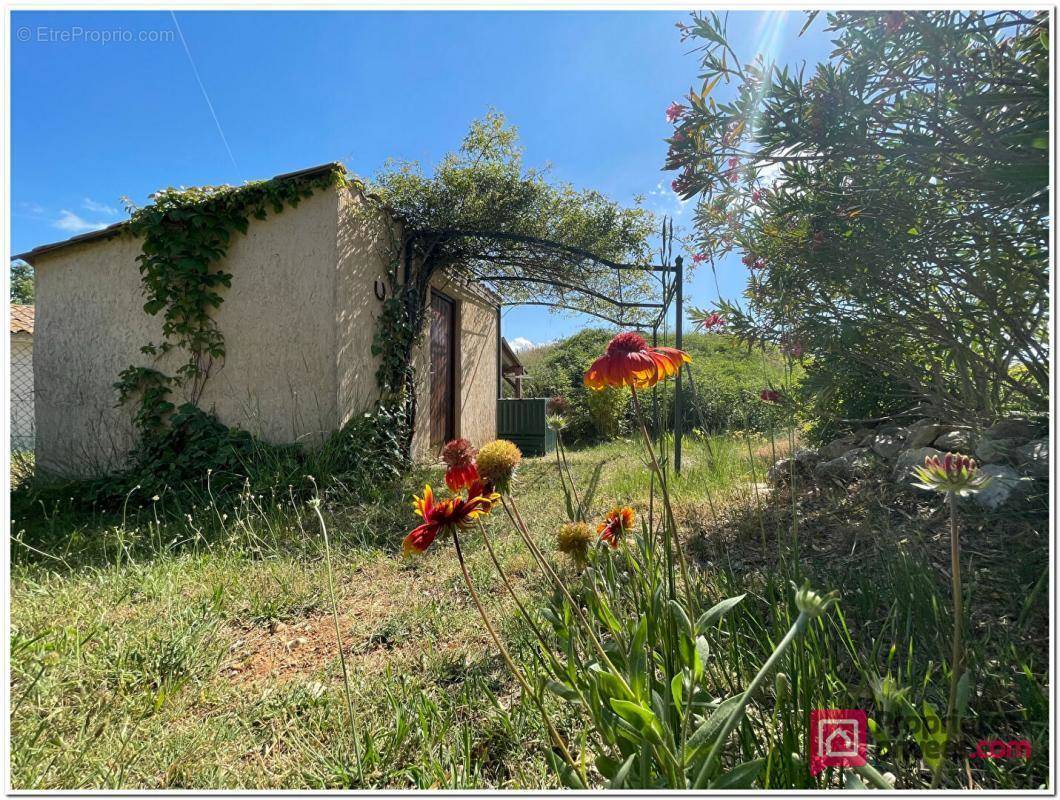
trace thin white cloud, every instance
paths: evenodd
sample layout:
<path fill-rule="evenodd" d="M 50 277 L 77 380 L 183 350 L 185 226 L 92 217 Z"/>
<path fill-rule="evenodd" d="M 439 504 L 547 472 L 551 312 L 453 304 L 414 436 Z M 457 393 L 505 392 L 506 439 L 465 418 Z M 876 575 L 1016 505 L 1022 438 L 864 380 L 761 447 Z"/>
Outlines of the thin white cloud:
<path fill-rule="evenodd" d="M 72 233 L 79 233 L 97 230 L 107 227 L 108 223 L 104 222 L 91 222 L 66 209 L 61 209 L 59 218 L 51 224 L 58 229 Z"/>
<path fill-rule="evenodd" d="M 516 353 L 549 345 L 554 343 L 554 340 L 540 342 L 536 343 L 524 337 L 516 337 L 508 342 L 509 346 Z"/>
<path fill-rule="evenodd" d="M 39 204 L 34 202 L 20 201 L 18 205 L 20 209 L 29 214 L 40 216 L 45 213 L 44 207 Z"/>
<path fill-rule="evenodd" d="M 112 206 L 96 201 L 91 198 L 83 198 L 82 207 L 89 211 L 108 215 L 114 217 L 119 215 L 119 211 Z"/>

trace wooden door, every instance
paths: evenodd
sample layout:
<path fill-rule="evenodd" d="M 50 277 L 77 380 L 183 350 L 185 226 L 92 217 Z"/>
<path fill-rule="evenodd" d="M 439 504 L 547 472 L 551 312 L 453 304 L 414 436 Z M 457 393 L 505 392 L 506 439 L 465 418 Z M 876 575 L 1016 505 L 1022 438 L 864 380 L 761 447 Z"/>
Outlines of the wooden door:
<path fill-rule="evenodd" d="M 430 441 L 432 450 L 436 451 L 455 436 L 455 306 L 451 299 L 439 293 L 431 292 L 430 360 Z"/>

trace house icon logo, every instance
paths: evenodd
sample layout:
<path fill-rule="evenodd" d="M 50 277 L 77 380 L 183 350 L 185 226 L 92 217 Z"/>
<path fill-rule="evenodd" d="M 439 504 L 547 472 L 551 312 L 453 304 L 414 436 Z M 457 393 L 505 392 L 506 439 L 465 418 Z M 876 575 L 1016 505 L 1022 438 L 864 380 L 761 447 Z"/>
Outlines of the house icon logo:
<path fill-rule="evenodd" d="M 811 711 L 810 728 L 810 773 L 815 775 L 829 766 L 847 767 L 860 766 L 866 764 L 867 728 L 867 716 L 865 710 L 851 709 L 816 709 Z"/>

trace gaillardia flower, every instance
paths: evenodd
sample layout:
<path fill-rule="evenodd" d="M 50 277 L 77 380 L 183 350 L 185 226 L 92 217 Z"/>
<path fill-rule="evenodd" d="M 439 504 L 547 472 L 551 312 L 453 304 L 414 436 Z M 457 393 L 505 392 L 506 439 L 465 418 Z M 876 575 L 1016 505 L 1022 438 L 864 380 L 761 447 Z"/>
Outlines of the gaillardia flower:
<path fill-rule="evenodd" d="M 522 453 L 515 444 L 507 440 L 499 439 L 488 443 L 479 450 L 477 457 L 477 467 L 479 476 L 485 481 L 491 484 L 501 491 L 507 491 L 512 477 L 521 460 Z"/>
<path fill-rule="evenodd" d="M 475 461 L 476 451 L 468 440 L 462 438 L 448 442 L 442 450 L 442 458 L 448 467 L 445 476 L 445 483 L 452 492 L 456 492 L 469 485 L 479 477 Z"/>
<path fill-rule="evenodd" d="M 632 508 L 628 507 L 620 508 L 616 507 L 609 512 L 602 523 L 598 526 L 597 531 L 600 536 L 600 541 L 608 543 L 612 549 L 616 549 L 626 533 L 632 530 L 635 516 Z"/>
<path fill-rule="evenodd" d="M 424 552 L 439 535 L 452 534 L 454 530 L 468 528 L 476 518 L 491 511 L 494 503 L 499 501 L 499 495 L 492 493 L 485 495 L 475 495 L 470 492 L 467 498 L 457 496 L 443 501 L 436 501 L 430 485 L 426 485 L 422 497 L 414 497 L 414 510 L 424 521 L 403 539 L 403 551 L 405 555 Z M 471 488 L 478 491 L 485 491 L 481 484 L 477 484 Z"/>
<path fill-rule="evenodd" d="M 945 493 L 953 492 L 960 496 L 979 491 L 989 483 L 992 478 L 981 474 L 975 460 L 959 453 L 948 453 L 943 456 L 926 456 L 923 467 L 917 467 L 914 471 L 921 483 L 914 483 L 916 487 Z"/>
<path fill-rule="evenodd" d="M 545 419 L 546 427 L 551 430 L 556 431 L 562 431 L 567 425 L 567 419 L 563 415 L 557 414 L 548 414 Z"/>
<path fill-rule="evenodd" d="M 557 533 L 557 549 L 570 557 L 579 572 L 583 571 L 588 563 L 588 553 L 594 538 L 594 534 L 585 522 L 571 522 L 563 525 Z"/>
<path fill-rule="evenodd" d="M 546 405 L 546 411 L 550 414 L 564 415 L 569 411 L 570 405 L 566 397 L 562 395 L 555 395 L 549 399 Z"/>
<path fill-rule="evenodd" d="M 631 386 L 637 389 L 650 388 L 660 381 L 675 375 L 683 363 L 691 363 L 691 357 L 684 351 L 668 347 L 650 347 L 642 335 L 634 332 L 625 332 L 617 335 L 609 342 L 605 354 L 593 363 L 584 375 L 584 385 L 593 390 L 601 390 L 607 387 Z"/>

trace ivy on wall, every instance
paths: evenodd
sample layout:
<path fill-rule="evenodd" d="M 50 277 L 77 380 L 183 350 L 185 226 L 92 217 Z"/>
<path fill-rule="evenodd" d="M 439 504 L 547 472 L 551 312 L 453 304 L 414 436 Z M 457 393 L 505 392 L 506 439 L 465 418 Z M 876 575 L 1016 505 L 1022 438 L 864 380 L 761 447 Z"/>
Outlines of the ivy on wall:
<path fill-rule="evenodd" d="M 241 186 L 210 186 L 187 188 L 168 188 L 151 195 L 152 204 L 132 210 L 128 233 L 143 239 L 142 251 L 138 261 L 145 302 L 143 309 L 151 316 L 162 314 L 162 339 L 142 346 L 142 353 L 158 357 L 177 349 L 187 356 L 171 377 L 153 368 L 132 365 L 121 372 L 116 387 L 121 405 L 137 397 L 140 402 L 134 419 L 141 436 L 159 432 L 175 407 L 168 397 L 175 388 L 185 389 L 187 401 L 196 406 L 214 365 L 225 358 L 224 337 L 211 313 L 223 303 L 221 289 L 231 287 L 232 275 L 216 266 L 227 254 L 234 233 L 246 234 L 251 218 L 262 220 L 270 213 L 279 214 L 288 206 L 295 206 L 318 190 L 346 181 L 344 171 L 338 166 L 320 175 L 251 182 Z"/>

